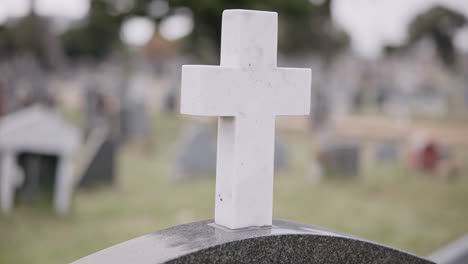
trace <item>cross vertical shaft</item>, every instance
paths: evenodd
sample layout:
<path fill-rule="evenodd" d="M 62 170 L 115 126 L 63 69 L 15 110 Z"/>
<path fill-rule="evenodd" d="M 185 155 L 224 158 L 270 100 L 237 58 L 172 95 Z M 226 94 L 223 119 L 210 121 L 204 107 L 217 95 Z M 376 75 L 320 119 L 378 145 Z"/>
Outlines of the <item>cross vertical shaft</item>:
<path fill-rule="evenodd" d="M 215 223 L 233 229 L 255 226 L 272 225 L 275 119 L 277 115 L 307 115 L 310 109 L 310 92 L 311 74 L 309 69 L 278 68 L 276 64 L 277 50 L 277 14 L 272 12 L 241 10 L 227 10 L 223 14 L 221 49 L 221 66 L 184 65 L 182 72 L 181 112 L 187 114 L 218 116 L 218 136 L 216 186 Z"/>
<path fill-rule="evenodd" d="M 271 225 L 272 218 L 274 143 L 275 117 L 272 115 L 260 118 L 250 117 L 220 117 L 218 122 L 218 147 L 217 151 L 218 159 L 217 166 L 215 219 L 215 223 L 232 228 L 238 228 L 250 226 L 258 226 Z"/>

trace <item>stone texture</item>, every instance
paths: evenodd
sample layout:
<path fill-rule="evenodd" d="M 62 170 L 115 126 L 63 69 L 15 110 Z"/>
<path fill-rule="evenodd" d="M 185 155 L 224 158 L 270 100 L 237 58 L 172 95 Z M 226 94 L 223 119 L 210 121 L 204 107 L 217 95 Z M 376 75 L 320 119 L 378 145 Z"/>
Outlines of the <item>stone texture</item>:
<path fill-rule="evenodd" d="M 439 264 L 464 264 L 468 263 L 468 233 L 461 238 L 438 250 L 429 256 L 429 259 Z"/>
<path fill-rule="evenodd" d="M 224 10 L 222 20 L 220 66 L 194 65 L 184 65 L 182 69 L 181 94 L 181 113 L 190 115 L 219 116 L 218 121 L 215 216 L 216 223 L 232 229 L 268 225 L 272 224 L 275 118 L 279 115 L 308 115 L 310 111 L 311 69 L 289 68 L 277 67 L 277 44 L 278 22 L 277 13 L 251 10 Z"/>
<path fill-rule="evenodd" d="M 354 237 L 334 232 L 318 227 L 282 220 L 273 220 L 273 227 L 250 228 L 235 230 L 231 230 L 214 225 L 213 220 L 208 220 L 174 227 L 152 233 L 117 245 L 74 262 L 74 264 L 121 263 L 143 264 L 156 263 L 350 263 L 401 263 L 423 264 L 432 262 L 408 253 Z"/>

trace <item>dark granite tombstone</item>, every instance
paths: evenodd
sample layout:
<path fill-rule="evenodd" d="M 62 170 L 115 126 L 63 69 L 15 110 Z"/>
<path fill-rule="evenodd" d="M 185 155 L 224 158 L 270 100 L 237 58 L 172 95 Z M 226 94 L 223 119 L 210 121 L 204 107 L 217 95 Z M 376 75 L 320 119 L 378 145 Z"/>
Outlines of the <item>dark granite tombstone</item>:
<path fill-rule="evenodd" d="M 108 97 L 98 90 L 98 88 L 94 82 L 86 89 L 85 105 L 86 119 L 85 133 L 87 142 L 93 142 L 95 151 L 92 155 L 93 156 L 88 165 L 81 176 L 78 187 L 90 187 L 99 184 L 111 184 L 114 182 L 115 174 L 115 160 L 117 148 L 115 138 L 116 138 L 113 119 L 112 104 Z M 99 131 L 104 128 L 105 134 L 103 138 L 98 140 L 94 140 L 94 135 L 99 132 Z"/>
<path fill-rule="evenodd" d="M 115 155 L 116 149 L 115 144 L 113 140 L 108 137 L 99 147 L 96 154 L 81 178 L 79 183 L 79 187 L 89 187 L 100 184 L 110 184 L 114 183 L 115 173 Z"/>
<path fill-rule="evenodd" d="M 220 227 L 214 225 L 212 220 L 208 220 L 174 227 L 152 233 L 114 246 L 74 262 L 74 264 L 87 264 L 108 263 L 119 264 L 192 263 L 322 263 L 339 264 L 343 263 L 354 264 L 390 263 L 409 264 L 428 264 L 433 262 L 399 250 L 355 237 L 334 232 L 318 227 L 282 220 L 274 220 L 271 227 L 250 228 L 235 230 L 231 230 Z"/>
<path fill-rule="evenodd" d="M 22 184 L 17 191 L 18 195 L 23 201 L 30 202 L 36 202 L 42 199 L 48 199 L 52 197 L 56 180 L 55 178 L 57 165 L 57 161 L 58 157 L 53 155 L 38 154 L 32 153 L 22 153 L 18 155 L 18 165 L 23 171 L 24 178 Z"/>

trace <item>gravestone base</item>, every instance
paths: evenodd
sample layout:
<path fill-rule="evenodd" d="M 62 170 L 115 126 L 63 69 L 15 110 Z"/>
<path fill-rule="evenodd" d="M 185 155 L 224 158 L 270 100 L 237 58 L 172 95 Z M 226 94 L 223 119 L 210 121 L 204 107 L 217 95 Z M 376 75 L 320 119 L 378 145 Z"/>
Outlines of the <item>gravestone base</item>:
<path fill-rule="evenodd" d="M 337 263 L 401 263 L 424 264 L 433 262 L 405 252 L 365 240 L 331 231 L 322 228 L 284 220 L 273 220 L 273 226 L 269 227 L 249 228 L 237 230 L 228 230 L 215 226 L 212 219 L 178 226 L 158 231 L 114 246 L 74 262 L 76 264 L 111 263 L 115 264 L 124 263 L 140 264 L 161 263 Z"/>

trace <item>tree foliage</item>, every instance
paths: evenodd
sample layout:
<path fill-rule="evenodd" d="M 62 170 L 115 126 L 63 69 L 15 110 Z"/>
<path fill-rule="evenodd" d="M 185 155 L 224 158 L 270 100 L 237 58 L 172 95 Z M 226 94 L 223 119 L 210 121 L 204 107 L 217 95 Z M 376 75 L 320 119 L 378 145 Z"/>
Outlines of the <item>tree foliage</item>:
<path fill-rule="evenodd" d="M 467 21 L 464 16 L 456 11 L 440 6 L 436 6 L 415 17 L 410 23 L 408 27 L 408 38 L 404 45 L 397 47 L 391 47 L 386 50 L 390 52 L 400 50 L 404 50 L 413 46 L 421 40 L 426 38 L 431 40 L 434 44 L 438 55 L 443 62 L 449 67 L 455 67 L 456 65 L 457 51 L 452 40 L 457 29 L 465 25 Z"/>
<path fill-rule="evenodd" d="M 202 0 L 198 1 L 182 0 L 169 0 L 171 6 L 175 8 L 180 7 L 187 7 L 191 9 L 193 13 L 194 23 L 194 30 L 189 37 L 189 49 L 197 54 L 202 54 L 204 46 L 209 46 L 218 48 L 220 44 L 222 12 L 226 9 L 248 9 L 270 11 L 274 11 L 279 13 L 279 48 L 283 53 L 294 54 L 310 51 L 320 51 L 326 53 L 344 47 L 348 42 L 347 36 L 341 31 L 335 28 L 331 23 L 330 8 L 330 1 L 325 1 L 320 5 L 314 5 L 308 0 L 292 0 L 288 1 L 278 0 Z"/>
<path fill-rule="evenodd" d="M 75 27 L 64 33 L 62 37 L 66 53 L 71 57 L 76 57 L 87 56 L 97 58 L 99 59 L 105 57 L 114 47 L 120 43 L 119 34 L 122 22 L 127 14 L 118 14 L 112 13 L 112 7 L 108 1 L 100 0 L 92 0 L 89 13 L 85 21 L 79 26 Z"/>
<path fill-rule="evenodd" d="M 347 45 L 348 40 L 345 34 L 332 25 L 330 13 L 330 0 L 326 0 L 320 5 L 313 4 L 308 0 L 196 0 L 167 0 L 170 10 L 164 17 L 152 18 L 157 24 L 166 17 L 175 14 L 182 8 L 190 9 L 194 23 L 193 32 L 187 37 L 180 41 L 184 50 L 207 60 L 212 60 L 217 56 L 220 44 L 222 11 L 226 9 L 248 9 L 274 11 L 279 13 L 279 48 L 282 53 L 295 54 L 310 51 L 319 51 L 325 54 L 331 54 L 335 51 Z M 87 17 L 64 33 L 61 37 L 65 52 L 70 58 L 77 58 L 85 56 L 92 57 L 99 59 L 104 57 L 121 45 L 120 38 L 120 29 L 125 19 L 134 16 L 145 16 L 151 18 L 148 8 L 152 0 L 133 0 L 131 8 L 123 11 L 115 9 L 115 0 L 92 0 L 89 13 Z M 11 36 L 0 27 L 0 33 L 9 38 L 0 39 L 0 49 L 5 50 L 11 48 Z M 21 49 L 24 47 L 15 47 Z"/>

